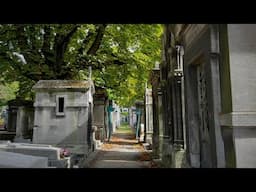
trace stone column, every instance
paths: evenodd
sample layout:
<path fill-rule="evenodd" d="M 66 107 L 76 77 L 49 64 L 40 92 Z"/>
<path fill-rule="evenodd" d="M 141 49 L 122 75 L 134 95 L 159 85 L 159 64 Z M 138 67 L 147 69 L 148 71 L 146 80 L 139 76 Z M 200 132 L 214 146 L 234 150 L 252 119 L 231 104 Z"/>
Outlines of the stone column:
<path fill-rule="evenodd" d="M 184 118 L 185 120 L 184 107 L 184 88 L 183 67 L 183 57 L 184 53 L 183 46 L 179 45 L 176 45 L 174 50 L 172 47 L 171 52 L 176 53 L 174 57 L 172 59 L 172 64 L 171 79 L 172 97 L 173 125 L 173 148 L 172 163 L 172 167 L 177 168 L 178 168 L 182 167 L 182 163 L 185 158 L 185 136 L 184 138 L 185 132 L 185 125 Z"/>
<path fill-rule="evenodd" d="M 15 100 L 12 100 L 8 102 L 8 118 L 7 131 L 10 132 L 14 132 L 16 131 L 17 115 L 18 107 Z"/>
<path fill-rule="evenodd" d="M 34 113 L 33 102 L 31 101 L 17 99 L 9 102 L 10 114 L 9 120 L 10 122 L 10 130 L 15 131 L 16 133 L 15 141 L 16 140 L 22 141 L 24 139 L 32 139 L 32 134 L 34 117 Z"/>
<path fill-rule="evenodd" d="M 94 102 L 93 120 L 93 125 L 97 127 L 97 130 L 95 132 L 95 139 L 98 140 L 103 141 L 103 137 L 104 123 L 104 101 L 96 100 Z"/>
<path fill-rule="evenodd" d="M 109 101 L 108 98 L 106 98 L 104 108 L 104 121 L 105 119 L 104 123 L 105 127 L 104 125 L 104 130 L 103 134 L 104 136 L 103 137 L 105 142 L 105 139 L 107 139 L 109 127 L 108 126 L 108 114 L 107 109 Z"/>
<path fill-rule="evenodd" d="M 162 155 L 163 150 L 162 152 L 164 141 L 164 128 L 163 113 L 162 92 L 159 88 L 158 93 L 158 119 L 159 135 L 159 156 L 161 160 L 162 158 L 163 153 Z"/>
<path fill-rule="evenodd" d="M 136 128 L 135 125 L 136 127 L 135 123 L 136 125 L 136 109 L 134 106 L 130 108 L 129 111 L 129 122 L 130 126 L 134 129 Z"/>
<path fill-rule="evenodd" d="M 17 138 L 24 139 L 23 135 L 26 128 L 27 123 L 26 122 L 25 108 L 24 106 L 20 106 L 18 109 L 17 114 L 16 133 L 16 137 L 14 138 Z"/>
<path fill-rule="evenodd" d="M 153 131 L 152 146 L 153 158 L 158 159 L 159 157 L 159 146 L 160 148 L 159 141 L 159 113 L 158 100 L 158 95 L 160 76 L 160 71 L 159 67 L 154 69 L 153 68 L 150 79 L 151 79 L 152 89 L 153 108 Z"/>
<path fill-rule="evenodd" d="M 143 101 L 137 101 L 135 102 L 136 108 L 137 121 L 136 124 L 136 137 L 138 138 L 139 142 L 144 142 L 144 105 Z"/>
<path fill-rule="evenodd" d="M 132 108 L 129 108 L 128 112 L 129 116 L 128 114 L 129 117 L 128 121 L 130 122 L 128 122 L 131 127 L 133 127 L 132 118 Z"/>
<path fill-rule="evenodd" d="M 100 87 L 96 87 L 94 96 L 93 97 L 94 101 L 93 116 L 93 125 L 97 127 L 97 128 L 95 131 L 95 139 L 102 142 L 104 141 L 106 133 L 105 134 L 106 124 L 106 117 L 107 115 L 105 111 L 107 96 L 106 90 L 105 89 Z"/>
<path fill-rule="evenodd" d="M 117 124 L 117 115 L 116 114 L 117 106 L 113 100 L 113 107 L 116 109 L 112 112 L 111 113 L 112 122 L 113 130 L 113 134 L 116 130 Z"/>
<path fill-rule="evenodd" d="M 221 25 L 220 35 L 220 39 L 222 59 L 220 65 L 221 87 L 222 113 L 220 114 L 222 133 L 225 149 L 226 167 L 249 168 L 256 168 L 256 86 L 256 69 L 255 65 L 256 61 L 256 36 L 255 38 L 256 30 L 256 24 L 230 24 L 228 25 Z"/>
<path fill-rule="evenodd" d="M 119 105 L 116 111 L 117 115 L 116 113 L 117 117 L 117 128 L 119 128 L 121 124 L 121 115 L 120 108 Z"/>
<path fill-rule="evenodd" d="M 152 89 L 146 89 L 145 100 L 145 126 L 146 132 L 145 136 L 145 141 L 151 145 L 152 145 L 153 126 L 153 112 Z"/>

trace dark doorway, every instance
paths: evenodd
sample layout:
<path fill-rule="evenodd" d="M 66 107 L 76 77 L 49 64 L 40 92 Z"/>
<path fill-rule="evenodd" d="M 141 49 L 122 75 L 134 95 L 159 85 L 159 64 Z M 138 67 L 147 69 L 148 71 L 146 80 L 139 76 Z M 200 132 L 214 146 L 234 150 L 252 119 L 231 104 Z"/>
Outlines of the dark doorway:
<path fill-rule="evenodd" d="M 200 148 L 200 157 L 201 167 L 211 167 L 211 148 L 209 131 L 209 109 L 208 104 L 207 89 L 207 85 L 205 69 L 205 63 L 201 63 L 197 65 L 197 84 L 198 100 L 198 104 L 199 124 L 199 128 Z"/>

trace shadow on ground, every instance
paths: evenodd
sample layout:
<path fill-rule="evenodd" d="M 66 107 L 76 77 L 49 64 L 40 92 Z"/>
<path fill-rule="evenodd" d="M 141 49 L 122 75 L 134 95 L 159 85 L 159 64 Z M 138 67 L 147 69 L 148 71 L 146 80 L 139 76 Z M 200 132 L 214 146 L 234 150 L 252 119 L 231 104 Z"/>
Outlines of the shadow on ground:
<path fill-rule="evenodd" d="M 121 133 L 120 134 L 121 130 L 117 130 L 113 135 L 110 141 L 111 142 L 105 142 L 102 146 L 96 157 L 90 165 L 90 168 L 152 168 L 152 163 L 150 154 L 144 149 L 143 145 L 136 140 L 135 135 L 132 131 L 132 129 L 131 128 L 131 132 Z"/>

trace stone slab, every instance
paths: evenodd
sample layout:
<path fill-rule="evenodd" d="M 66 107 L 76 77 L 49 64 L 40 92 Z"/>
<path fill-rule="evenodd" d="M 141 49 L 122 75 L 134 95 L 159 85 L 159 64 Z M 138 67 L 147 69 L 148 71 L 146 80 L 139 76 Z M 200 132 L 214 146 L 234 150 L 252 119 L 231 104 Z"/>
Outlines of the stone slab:
<path fill-rule="evenodd" d="M 0 168 L 47 168 L 48 166 L 48 158 L 46 157 L 38 157 L 16 153 L 8 152 L 4 151 L 0 151 Z"/>
<path fill-rule="evenodd" d="M 60 148 L 58 148 L 46 145 L 41 145 L 35 144 L 37 145 L 32 144 L 20 143 L 9 143 L 5 144 L 0 144 L 0 151 L 5 151 L 9 152 L 20 153 L 26 155 L 38 156 L 42 157 L 46 157 L 50 160 L 60 160 Z"/>

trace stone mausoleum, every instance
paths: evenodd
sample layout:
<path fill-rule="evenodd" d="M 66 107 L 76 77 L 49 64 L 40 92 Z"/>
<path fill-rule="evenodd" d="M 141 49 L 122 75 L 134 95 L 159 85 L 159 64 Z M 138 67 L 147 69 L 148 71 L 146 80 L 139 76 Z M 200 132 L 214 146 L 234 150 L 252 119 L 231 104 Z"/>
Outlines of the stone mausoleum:
<path fill-rule="evenodd" d="M 94 85 L 92 81 L 60 80 L 41 80 L 33 86 L 33 90 L 36 92 L 36 96 L 34 104 L 35 112 L 33 134 L 33 143 L 40 144 L 50 144 L 56 146 L 67 148 L 72 152 L 77 154 L 86 155 L 90 153 L 94 148 L 92 138 L 92 115 L 93 103 Z"/>
<path fill-rule="evenodd" d="M 160 158 L 164 167 L 170 167 L 177 168 L 181 167 L 204 168 L 256 168 L 256 122 L 256 72 L 255 68 L 256 58 L 256 39 L 255 35 L 256 31 L 256 24 L 166 24 L 164 28 L 162 56 L 162 60 L 159 71 L 153 70 L 152 86 L 153 90 L 153 120 L 154 124 L 153 143 L 153 153 Z M 157 88 L 159 97 L 157 98 Z"/>
<path fill-rule="evenodd" d="M 98 140 L 102 142 L 104 142 L 105 138 L 107 138 L 108 126 L 108 118 L 107 112 L 108 100 L 108 96 L 106 91 L 107 90 L 101 87 L 95 87 L 94 102 L 93 121 L 93 125 L 97 127 L 97 129 L 95 133 L 96 140 Z"/>

